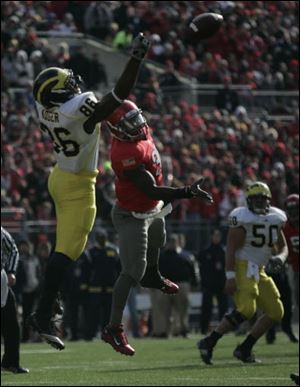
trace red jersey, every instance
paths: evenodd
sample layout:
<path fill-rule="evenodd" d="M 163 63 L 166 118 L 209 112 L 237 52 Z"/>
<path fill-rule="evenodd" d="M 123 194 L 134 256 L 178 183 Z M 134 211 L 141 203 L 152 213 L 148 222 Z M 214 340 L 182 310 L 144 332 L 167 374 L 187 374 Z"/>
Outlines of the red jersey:
<path fill-rule="evenodd" d="M 112 167 L 116 176 L 116 193 L 118 206 L 129 211 L 142 212 L 147 212 L 155 207 L 159 202 L 150 198 L 136 187 L 136 185 L 128 178 L 124 175 L 124 171 L 134 169 L 143 164 L 148 171 L 152 174 L 158 186 L 162 185 L 163 177 L 160 157 L 150 133 L 146 130 L 146 140 L 140 140 L 136 142 L 131 142 L 121 141 L 116 138 L 113 138 L 111 151 L 111 157 Z"/>
<path fill-rule="evenodd" d="M 283 230 L 287 241 L 289 252 L 288 261 L 291 265 L 294 271 L 299 272 L 299 229 L 298 227 L 294 227 L 290 222 L 287 222 Z"/>

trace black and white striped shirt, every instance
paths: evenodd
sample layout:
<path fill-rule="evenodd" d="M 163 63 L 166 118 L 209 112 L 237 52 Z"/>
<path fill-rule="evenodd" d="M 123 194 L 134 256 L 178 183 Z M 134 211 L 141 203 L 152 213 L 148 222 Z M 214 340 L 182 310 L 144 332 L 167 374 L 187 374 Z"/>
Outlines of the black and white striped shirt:
<path fill-rule="evenodd" d="M 15 242 L 11 235 L 1 226 L 1 269 L 3 269 L 4 268 L 7 273 L 13 273 L 15 274 L 17 269 L 19 258 L 19 253 Z"/>

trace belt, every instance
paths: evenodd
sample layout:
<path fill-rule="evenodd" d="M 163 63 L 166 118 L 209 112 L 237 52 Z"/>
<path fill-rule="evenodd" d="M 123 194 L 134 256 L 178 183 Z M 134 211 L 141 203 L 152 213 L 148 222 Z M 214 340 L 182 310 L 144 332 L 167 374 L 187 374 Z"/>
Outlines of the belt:
<path fill-rule="evenodd" d="M 164 202 L 160 200 L 156 207 L 152 210 L 148 212 L 144 213 L 133 212 L 133 210 L 131 213 L 134 217 L 139 219 L 158 218 L 163 218 L 167 215 L 172 212 L 172 207 L 171 203 L 169 203 L 164 207 L 163 208 Z"/>
<path fill-rule="evenodd" d="M 113 289 L 113 287 L 96 287 L 90 286 L 92 287 L 88 287 L 88 293 L 96 294 L 99 293 L 112 293 Z"/>

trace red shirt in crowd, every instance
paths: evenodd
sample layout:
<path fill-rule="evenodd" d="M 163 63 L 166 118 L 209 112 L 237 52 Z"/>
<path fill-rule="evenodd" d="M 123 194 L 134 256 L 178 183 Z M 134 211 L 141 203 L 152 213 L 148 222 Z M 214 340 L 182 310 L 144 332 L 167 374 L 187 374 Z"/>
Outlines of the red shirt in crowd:
<path fill-rule="evenodd" d="M 289 222 L 287 222 L 285 226 L 283 231 L 287 241 L 289 252 L 288 261 L 291 265 L 293 269 L 293 271 L 298 272 L 299 272 L 299 228 L 294 226 Z"/>
<path fill-rule="evenodd" d="M 145 130 L 146 140 L 140 140 L 136 142 L 131 142 L 121 141 L 113 137 L 111 152 L 112 167 L 116 176 L 116 187 L 117 205 L 122 208 L 130 211 L 141 212 L 146 212 L 154 208 L 159 202 L 150 198 L 138 188 L 136 186 L 129 178 L 124 175 L 124 171 L 134 169 L 143 164 L 148 171 L 152 174 L 155 179 L 157 185 L 162 185 L 163 179 L 160 156 L 156 148 L 151 135 L 148 130 Z"/>

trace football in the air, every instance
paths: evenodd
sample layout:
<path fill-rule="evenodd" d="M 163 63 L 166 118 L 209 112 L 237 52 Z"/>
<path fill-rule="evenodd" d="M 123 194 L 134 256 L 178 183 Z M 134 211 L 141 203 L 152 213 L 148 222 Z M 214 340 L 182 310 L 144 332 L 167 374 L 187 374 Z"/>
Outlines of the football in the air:
<path fill-rule="evenodd" d="M 213 13 L 204 13 L 195 17 L 191 22 L 188 27 L 187 35 L 187 39 L 192 43 L 196 43 L 199 41 L 207 39 L 213 36 L 220 28 L 222 24 L 223 20 L 223 16 L 219 14 Z"/>

